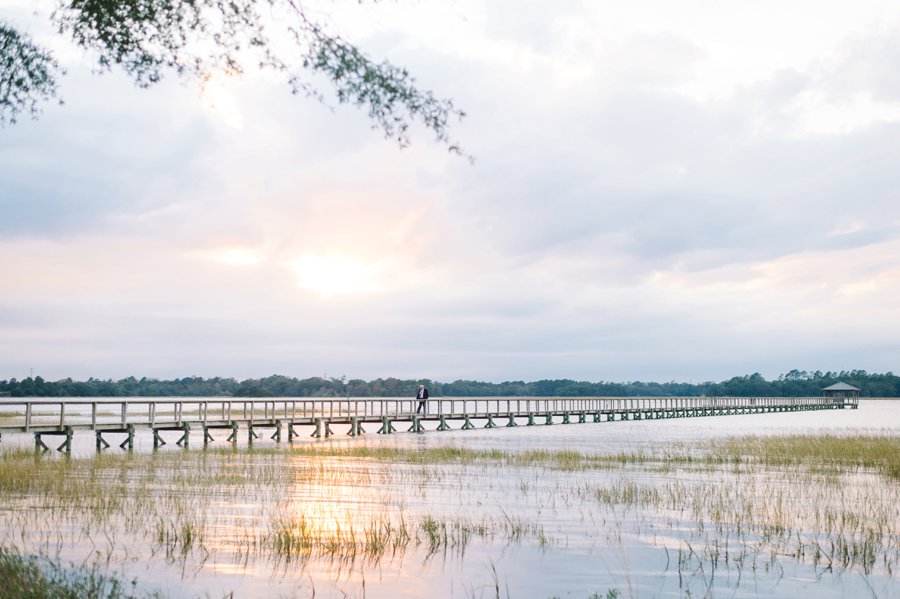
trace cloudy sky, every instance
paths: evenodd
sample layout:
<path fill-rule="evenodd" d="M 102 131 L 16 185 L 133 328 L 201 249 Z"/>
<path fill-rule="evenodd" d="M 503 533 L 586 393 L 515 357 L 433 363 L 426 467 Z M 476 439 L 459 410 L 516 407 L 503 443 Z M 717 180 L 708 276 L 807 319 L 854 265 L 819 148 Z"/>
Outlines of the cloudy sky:
<path fill-rule="evenodd" d="M 900 7 L 895 0 L 659 1 L 420 0 L 375 5 L 322 1 L 333 26 L 370 53 L 409 67 L 421 85 L 453 100 L 469 114 L 451 133 L 475 156 L 474 165 L 449 153 L 421 129 L 405 151 L 372 130 L 364 114 L 351 107 L 297 98 L 274 73 L 214 74 L 206 86 L 172 77 L 150 90 L 138 90 L 123 74 L 93 74 L 91 57 L 55 36 L 32 0 L 0 0 L 0 15 L 50 46 L 69 71 L 60 87 L 65 106 L 47 106 L 41 118 L 0 129 L 0 377 L 62 377 L 311 376 L 505 380 L 549 378 L 704 381 L 759 371 L 769 378 L 792 369 L 898 371 L 900 350 Z"/>

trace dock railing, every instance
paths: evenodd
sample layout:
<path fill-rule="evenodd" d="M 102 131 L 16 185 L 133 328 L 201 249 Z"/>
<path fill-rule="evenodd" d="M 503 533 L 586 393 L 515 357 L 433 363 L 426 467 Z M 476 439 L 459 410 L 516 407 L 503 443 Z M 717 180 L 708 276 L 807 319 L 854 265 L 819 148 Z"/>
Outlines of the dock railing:
<path fill-rule="evenodd" d="M 64 430 L 68 428 L 97 430 L 121 428 L 131 425 L 141 428 L 177 427 L 186 422 L 201 425 L 223 425 L 229 423 L 260 425 L 281 421 L 286 423 L 311 424 L 320 418 L 333 422 L 349 422 L 353 418 L 363 421 L 377 421 L 385 417 L 407 419 L 414 416 L 418 400 L 407 398 L 170 398 L 100 398 L 90 399 L 0 398 L 0 432 L 9 431 Z M 588 413 L 639 414 L 695 412 L 725 413 L 744 410 L 759 411 L 856 408 L 859 400 L 848 398 L 810 397 L 591 397 L 579 398 L 541 397 L 473 397 L 459 398 L 433 397 L 426 402 L 426 413 L 419 416 L 422 420 L 476 418 L 499 416 L 558 415 Z"/>

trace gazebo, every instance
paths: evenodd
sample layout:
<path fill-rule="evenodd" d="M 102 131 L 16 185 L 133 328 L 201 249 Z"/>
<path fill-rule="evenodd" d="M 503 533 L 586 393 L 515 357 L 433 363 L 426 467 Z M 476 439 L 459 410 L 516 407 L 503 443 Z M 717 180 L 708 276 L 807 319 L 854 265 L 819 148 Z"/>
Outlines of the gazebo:
<path fill-rule="evenodd" d="M 860 389 L 842 382 L 839 382 L 823 389 L 822 389 L 824 397 L 828 397 L 836 399 L 851 399 L 858 400 Z"/>

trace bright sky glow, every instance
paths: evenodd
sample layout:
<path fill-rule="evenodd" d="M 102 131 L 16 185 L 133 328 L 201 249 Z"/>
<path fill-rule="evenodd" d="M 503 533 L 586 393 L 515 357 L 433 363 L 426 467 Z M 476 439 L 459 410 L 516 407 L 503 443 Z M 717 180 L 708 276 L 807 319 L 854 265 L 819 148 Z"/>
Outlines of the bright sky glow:
<path fill-rule="evenodd" d="M 306 255 L 298 258 L 289 265 L 296 272 L 299 287 L 310 290 L 325 298 L 336 295 L 352 293 L 362 293 L 375 290 L 372 269 L 357 261 L 338 255 Z"/>
<path fill-rule="evenodd" d="M 565 377 L 592 380 L 709 380 L 758 371 L 770 377 L 794 369 L 898 371 L 900 350 L 900 6 L 893 0 L 762 2 L 518 0 L 399 3 L 319 3 L 334 26 L 372 55 L 407 66 L 423 86 L 452 99 L 469 114 L 452 132 L 476 158 L 474 165 L 451 155 L 420 130 L 403 152 L 371 130 L 365 115 L 353 107 L 295 97 L 273 73 L 212 74 L 204 84 L 169 79 L 144 91 L 118 73 L 96 76 L 82 51 L 56 37 L 45 19 L 53 4 L 0 0 L 0 17 L 21 24 L 52 45 L 69 72 L 62 83 L 65 106 L 47 106 L 42 118 L 0 130 L 0 378 L 25 377 L 32 368 L 44 378 L 311 375 L 507 380 Z"/>

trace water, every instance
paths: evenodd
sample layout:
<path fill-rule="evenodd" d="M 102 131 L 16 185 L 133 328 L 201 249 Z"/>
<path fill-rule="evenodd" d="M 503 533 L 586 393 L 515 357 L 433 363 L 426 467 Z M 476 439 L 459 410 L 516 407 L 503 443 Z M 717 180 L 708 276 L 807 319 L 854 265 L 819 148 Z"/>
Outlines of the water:
<path fill-rule="evenodd" d="M 897 576 L 885 564 L 896 565 L 900 519 L 896 500 L 900 485 L 868 472 L 804 476 L 785 469 L 734 472 L 732 468 L 660 467 L 659 463 L 564 471 L 544 465 L 509 465 L 502 462 L 393 464 L 368 459 L 310 456 L 264 438 L 253 445 L 258 451 L 201 451 L 202 437 L 195 435 L 189 452 L 170 446 L 153 455 L 150 435 L 138 435 L 135 456 L 125 459 L 120 449 L 107 450 L 109 465 L 90 457 L 94 451 L 92 435 L 82 434 L 76 440 L 71 478 L 106 488 L 112 504 L 106 517 L 78 509 L 54 509 L 47 496 L 2 494 L 0 535 L 24 551 L 45 551 L 77 564 L 99 555 L 112 571 L 138 579 L 143 589 L 159 589 L 171 597 L 381 597 L 589 597 L 616 588 L 622 597 L 791 597 L 808 592 L 817 597 L 900 596 Z M 448 446 L 508 452 L 572 450 L 589 454 L 657 452 L 693 443 L 742 435 L 820 434 L 900 436 L 900 401 L 862 401 L 858 410 L 808 412 L 507 428 L 313 440 L 303 436 L 296 446 L 330 448 L 369 446 L 432 449 Z M 792 541 L 779 538 L 777 526 L 762 532 L 733 516 L 752 512 L 759 521 L 783 522 L 805 540 L 837 538 L 821 534 L 829 514 L 842 514 L 879 510 L 886 529 L 880 563 L 873 568 L 815 564 L 810 543 L 805 556 L 789 555 Z M 339 541 L 350 527 L 359 538 L 375 522 L 405 525 L 415 538 L 398 549 L 353 555 Z M 321 541 L 338 546 L 331 554 L 273 551 L 272 534 L 278 521 L 309 525 Z M 422 527 L 429 520 L 450 526 L 449 540 L 434 549 Z M 28 434 L 3 437 L 3 448 L 32 445 Z M 164 482 L 140 486 L 150 469 Z M 186 544 L 185 531 L 195 524 L 199 539 Z M 660 498 L 632 499 L 631 493 L 658 493 Z M 715 509 L 734 510 L 734 515 L 716 520 Z M 62 459 L 48 454 L 41 465 Z M 220 440 L 210 447 L 231 447 Z"/>

